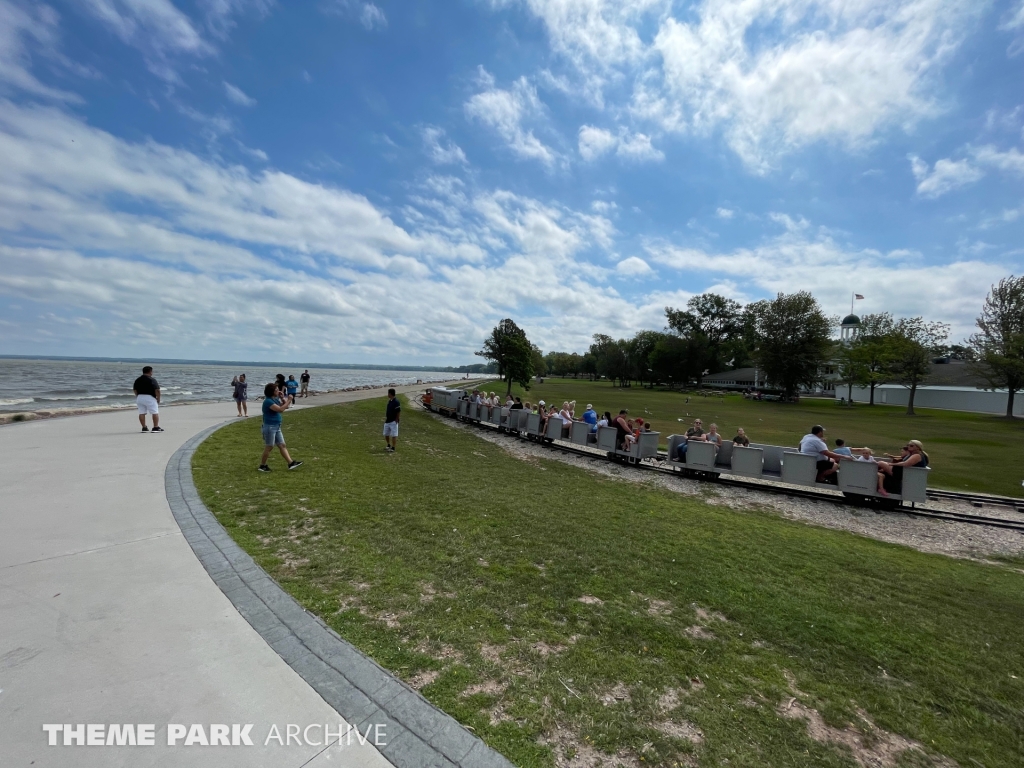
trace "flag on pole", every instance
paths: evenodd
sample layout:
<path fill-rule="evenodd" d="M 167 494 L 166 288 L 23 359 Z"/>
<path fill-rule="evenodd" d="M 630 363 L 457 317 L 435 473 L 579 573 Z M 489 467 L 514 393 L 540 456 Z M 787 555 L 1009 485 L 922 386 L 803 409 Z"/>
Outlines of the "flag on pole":
<path fill-rule="evenodd" d="M 865 298 L 864 296 L 859 294 L 855 294 L 855 300 L 862 300 Z"/>

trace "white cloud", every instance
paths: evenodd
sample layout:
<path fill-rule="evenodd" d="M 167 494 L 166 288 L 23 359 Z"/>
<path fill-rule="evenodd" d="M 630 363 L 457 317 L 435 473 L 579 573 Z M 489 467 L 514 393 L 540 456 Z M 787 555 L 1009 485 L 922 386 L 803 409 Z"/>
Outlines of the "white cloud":
<path fill-rule="evenodd" d="M 371 30 L 375 28 L 380 28 L 382 29 L 387 27 L 387 20 L 383 11 L 373 3 L 364 3 L 360 12 L 360 21 L 367 30 Z"/>
<path fill-rule="evenodd" d="M 719 218 L 728 220 L 733 218 L 735 214 L 733 210 L 722 207 L 718 207 L 716 211 L 716 216 Z"/>
<path fill-rule="evenodd" d="M 977 162 L 1007 173 L 1019 175 L 1024 175 L 1024 155 L 1017 148 L 1011 148 L 1006 151 L 1001 151 L 991 145 L 986 145 L 973 150 L 972 154 Z"/>
<path fill-rule="evenodd" d="M 422 131 L 423 138 L 427 154 L 433 162 L 439 165 L 450 164 L 467 164 L 467 159 L 465 153 L 457 144 L 449 140 L 442 146 L 441 142 L 445 137 L 445 130 L 435 126 L 425 126 Z"/>
<path fill-rule="evenodd" d="M 620 274 L 632 277 L 638 277 L 647 275 L 653 272 L 647 262 L 638 257 L 629 257 L 619 262 L 616 266 L 616 271 Z"/>
<path fill-rule="evenodd" d="M 618 232 L 601 212 L 583 212 L 501 190 L 473 190 L 455 176 L 430 176 L 401 211 L 406 226 L 357 193 L 309 182 L 272 169 L 256 173 L 148 140 L 134 143 L 114 137 L 60 110 L 0 102 L 0 157 L 5 158 L 4 184 L 0 186 L 0 293 L 39 308 L 23 339 L 39 352 L 94 351 L 100 343 L 173 356 L 229 357 L 245 348 L 255 354 L 323 357 L 322 340 L 335 344 L 331 359 L 467 362 L 488 327 L 503 316 L 519 316 L 534 340 L 548 348 L 584 349 L 594 329 L 622 336 L 659 322 L 663 307 L 657 301 L 623 297 L 607 283 L 615 273 L 590 259 L 597 252 L 605 265 Z M 68 326 L 59 316 L 73 311 L 83 324 Z"/>
<path fill-rule="evenodd" d="M 768 171 L 778 155 L 818 141 L 837 142 L 856 149 L 890 126 L 908 126 L 939 111 L 937 74 L 988 4 L 964 0 L 858 0 L 850 4 L 826 0 L 703 0 L 674 17 L 670 2 L 591 0 L 572 4 L 561 0 L 522 0 L 547 26 L 553 50 L 561 54 L 587 79 L 604 82 L 631 77 L 635 87 L 630 111 L 634 118 L 652 121 L 662 130 L 707 133 L 720 129 L 733 150 L 756 172 Z M 649 43 L 640 32 L 653 26 L 658 30 Z"/>
<path fill-rule="evenodd" d="M 985 176 L 985 167 L 1014 175 L 1024 175 L 1024 154 L 1015 148 L 1003 151 L 992 145 L 986 145 L 979 147 L 968 147 L 969 157 L 961 160 L 939 159 L 931 169 L 925 161 L 914 155 L 909 156 L 913 174 L 918 182 L 917 193 L 925 197 L 935 198 L 955 189 L 977 181 Z"/>
<path fill-rule="evenodd" d="M 1005 18 L 999 27 L 1002 31 L 1017 32 L 1017 37 L 1012 41 L 1006 53 L 1012 57 L 1019 55 L 1024 49 L 1024 35 L 1020 34 L 1024 31 L 1024 0 L 1021 0 L 1016 7 Z"/>
<path fill-rule="evenodd" d="M 333 15 L 346 17 L 358 21 L 363 27 L 369 31 L 376 29 L 385 29 L 388 25 L 385 12 L 372 2 L 363 2 L 359 0 L 331 0 L 321 6 L 324 12 Z"/>
<path fill-rule="evenodd" d="M 256 105 L 258 101 L 244 93 L 241 89 L 234 85 L 224 81 L 223 84 L 227 97 L 236 104 L 246 107 L 251 107 Z"/>
<path fill-rule="evenodd" d="M 916 156 L 910 155 L 910 160 L 913 174 L 918 182 L 917 193 L 923 197 L 936 198 L 954 189 L 977 181 L 985 175 L 967 160 L 954 161 L 947 159 L 939 159 L 931 169 L 927 163 Z"/>
<path fill-rule="evenodd" d="M 543 111 L 543 106 L 533 86 L 523 77 L 514 82 L 510 90 L 498 89 L 492 76 L 480 66 L 479 79 L 484 90 L 472 96 L 464 105 L 467 116 L 484 124 L 496 132 L 515 155 L 523 159 L 537 160 L 549 168 L 558 160 L 558 153 L 537 139 L 532 130 L 525 129 L 523 124 L 526 120 L 539 117 Z"/>
<path fill-rule="evenodd" d="M 267 15 L 274 4 L 274 0 L 199 0 L 198 4 L 204 13 L 207 26 L 214 35 L 221 39 L 226 39 L 231 30 L 235 27 L 234 17 L 245 14 L 251 14 L 261 17 Z"/>
<path fill-rule="evenodd" d="M 650 137 L 641 133 L 632 133 L 623 127 L 617 136 L 607 130 L 588 125 L 584 125 L 579 128 L 578 141 L 579 153 L 584 160 L 590 162 L 614 150 L 615 154 L 621 158 L 636 161 L 660 161 L 664 159 L 664 153 L 652 146 Z"/>
<path fill-rule="evenodd" d="M 613 149 L 618 144 L 618 138 L 608 130 L 603 129 L 588 125 L 582 125 L 579 130 L 578 146 L 581 157 L 588 162 L 597 159 Z"/>
<path fill-rule="evenodd" d="M 47 86 L 38 80 L 31 72 L 31 58 L 25 41 L 31 41 L 34 48 L 46 57 L 65 61 L 55 50 L 59 17 L 53 9 L 46 5 L 38 4 L 27 7 L 4 0 L 0 0 L 0 87 L 17 89 L 36 96 L 71 102 L 82 102 L 81 98 L 75 94 Z"/>
<path fill-rule="evenodd" d="M 215 53 L 214 47 L 202 37 L 190 18 L 182 12 L 169 0 L 85 0 L 81 7 L 90 12 L 108 27 L 124 43 L 140 50 L 151 72 L 161 78 L 174 83 L 179 79 L 170 57 L 179 54 L 203 57 Z"/>
<path fill-rule="evenodd" d="M 623 132 L 620 136 L 616 154 L 621 157 L 631 160 L 640 161 L 659 161 L 664 160 L 664 153 L 652 146 L 650 137 L 642 133 Z"/>

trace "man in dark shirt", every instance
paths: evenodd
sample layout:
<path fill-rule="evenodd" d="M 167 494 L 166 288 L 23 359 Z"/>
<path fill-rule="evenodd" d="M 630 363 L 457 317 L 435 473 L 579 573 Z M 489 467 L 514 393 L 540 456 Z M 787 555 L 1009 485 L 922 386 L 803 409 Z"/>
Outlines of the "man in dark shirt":
<path fill-rule="evenodd" d="M 160 385 L 152 375 L 154 369 L 150 366 L 145 366 L 142 370 L 142 375 L 135 380 L 133 387 L 137 400 L 139 419 L 143 433 L 150 431 L 146 423 L 146 415 L 151 413 L 153 422 L 152 432 L 156 433 L 165 431 L 159 425 L 159 419 Z"/>
<path fill-rule="evenodd" d="M 308 397 L 308 389 L 311 377 L 307 368 L 300 377 L 301 387 L 300 393 L 302 397 Z"/>
<path fill-rule="evenodd" d="M 688 429 L 685 436 L 687 438 L 678 446 L 676 460 L 680 462 L 685 462 L 689 442 L 694 441 L 706 441 L 707 438 L 702 427 L 702 421 L 696 418 L 692 427 Z"/>
<path fill-rule="evenodd" d="M 396 394 L 395 389 L 391 388 L 388 391 L 388 400 L 386 410 L 386 418 L 383 433 L 385 439 L 387 452 L 395 452 L 397 445 L 397 440 L 401 406 Z"/>

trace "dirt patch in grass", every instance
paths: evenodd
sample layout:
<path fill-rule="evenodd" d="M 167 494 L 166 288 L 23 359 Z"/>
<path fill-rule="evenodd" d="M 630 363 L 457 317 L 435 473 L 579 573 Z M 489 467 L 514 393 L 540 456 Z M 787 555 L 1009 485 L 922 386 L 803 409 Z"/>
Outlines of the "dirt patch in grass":
<path fill-rule="evenodd" d="M 693 625 L 683 630 L 684 634 L 694 639 L 701 640 L 716 640 L 716 635 L 703 626 L 701 625 Z"/>
<path fill-rule="evenodd" d="M 480 645 L 479 652 L 483 659 L 491 664 L 498 666 L 502 665 L 501 653 L 505 650 L 504 647 L 488 644 Z"/>
<path fill-rule="evenodd" d="M 414 689 L 419 690 L 435 682 L 440 677 L 441 672 L 437 670 L 425 670 L 417 673 L 407 680 L 408 685 Z"/>
<path fill-rule="evenodd" d="M 576 599 L 578 602 L 589 605 L 597 605 L 599 606 L 604 604 L 603 600 L 594 596 L 588 595 L 584 595 Z"/>
<path fill-rule="evenodd" d="M 659 712 L 668 712 L 678 707 L 681 701 L 680 693 L 679 689 L 671 688 L 661 694 L 658 699 L 656 705 Z"/>
<path fill-rule="evenodd" d="M 648 604 L 647 612 L 653 616 L 668 616 L 672 614 L 673 605 L 670 602 L 663 600 L 648 598 Z"/>
<path fill-rule="evenodd" d="M 687 741 L 695 745 L 701 745 L 704 740 L 704 736 L 700 729 L 688 721 L 664 721 L 653 724 L 653 728 L 663 734 L 672 738 Z"/>
<path fill-rule="evenodd" d="M 479 694 L 484 694 L 492 696 L 500 696 L 505 690 L 508 684 L 493 680 L 487 680 L 481 683 L 474 684 L 465 689 L 460 695 L 462 697 L 467 697 Z"/>
<path fill-rule="evenodd" d="M 791 692 L 796 695 L 778 705 L 776 712 L 786 719 L 805 721 L 808 737 L 819 743 L 846 749 L 861 768 L 894 768 L 900 761 L 901 756 L 907 752 L 917 753 L 935 768 L 957 768 L 957 763 L 944 756 L 929 754 L 921 743 L 887 731 L 875 725 L 866 712 L 859 708 L 855 709 L 861 728 L 850 725 L 840 728 L 828 725 L 818 710 L 804 703 L 800 698 L 807 695 L 795 687 L 793 676 L 786 672 Z"/>
<path fill-rule="evenodd" d="M 611 706 L 620 703 L 627 703 L 631 701 L 631 694 L 625 683 L 619 682 L 609 690 L 599 696 L 601 703 L 605 706 Z"/>
<path fill-rule="evenodd" d="M 556 768 L 640 768 L 643 764 L 636 756 L 624 750 L 611 754 L 599 750 L 584 740 L 577 734 L 567 728 L 556 728 L 537 741 L 541 744 L 550 747 L 554 755 Z"/>
<path fill-rule="evenodd" d="M 531 650 L 543 657 L 559 654 L 565 650 L 567 646 L 558 644 L 552 645 L 542 641 L 538 641 L 530 645 Z"/>
<path fill-rule="evenodd" d="M 699 620 L 704 623 L 711 621 L 716 621 L 724 623 L 728 623 L 728 619 L 721 613 L 717 611 L 709 611 L 705 609 L 697 604 L 692 604 L 691 607 Z"/>

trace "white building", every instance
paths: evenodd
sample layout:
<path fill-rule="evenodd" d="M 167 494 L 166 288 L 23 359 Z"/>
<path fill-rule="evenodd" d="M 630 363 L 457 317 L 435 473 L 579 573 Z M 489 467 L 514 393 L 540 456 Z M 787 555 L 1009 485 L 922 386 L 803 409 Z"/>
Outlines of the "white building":
<path fill-rule="evenodd" d="M 947 363 L 932 363 L 931 373 L 925 380 L 925 384 L 917 388 L 915 399 L 915 408 L 932 408 L 1002 415 L 1006 413 L 1008 390 L 986 390 L 987 382 L 971 372 L 965 363 L 954 361 Z M 875 387 L 875 404 L 906 406 L 909 400 L 909 388 L 896 384 L 882 384 Z M 853 386 L 851 397 L 854 403 L 867 403 L 870 399 L 870 388 Z M 1014 403 L 1014 416 L 1024 416 L 1024 394 L 1017 394 Z M 850 389 L 843 384 L 835 390 L 837 399 L 846 397 Z"/>

